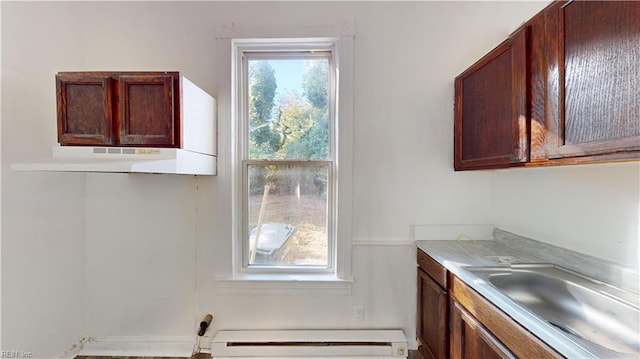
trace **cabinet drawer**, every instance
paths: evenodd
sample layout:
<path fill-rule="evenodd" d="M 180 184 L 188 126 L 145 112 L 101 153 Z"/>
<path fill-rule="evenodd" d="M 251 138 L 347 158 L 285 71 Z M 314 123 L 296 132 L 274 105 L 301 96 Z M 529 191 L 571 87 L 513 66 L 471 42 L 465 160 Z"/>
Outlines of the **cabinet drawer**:
<path fill-rule="evenodd" d="M 417 262 L 420 267 L 437 283 L 443 288 L 447 289 L 447 270 L 435 260 L 423 251 L 418 248 L 417 255 Z"/>

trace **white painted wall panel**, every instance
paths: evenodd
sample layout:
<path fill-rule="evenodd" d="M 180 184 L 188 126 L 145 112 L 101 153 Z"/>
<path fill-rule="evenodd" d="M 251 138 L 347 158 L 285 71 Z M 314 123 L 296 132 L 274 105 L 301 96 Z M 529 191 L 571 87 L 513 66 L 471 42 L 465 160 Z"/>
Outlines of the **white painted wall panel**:
<path fill-rule="evenodd" d="M 2 253 L 2 349 L 29 352 L 36 358 L 47 358 L 63 352 L 85 334 L 84 321 L 85 317 L 84 250 L 82 221 L 84 214 L 84 181 L 79 175 L 55 174 L 47 176 L 36 176 L 27 173 L 13 174 L 8 170 L 3 170 Z M 23 195 L 35 190 L 37 195 Z"/>
<path fill-rule="evenodd" d="M 55 110 L 55 73 L 60 67 L 82 66 L 84 49 L 83 34 L 70 26 L 57 27 L 62 22 L 84 28 L 83 18 L 76 15 L 84 6 L 65 4 L 19 4 L 2 2 L 2 68 L 1 72 L 2 96 L 2 234 L 2 350 L 30 353 L 34 358 L 49 358 L 63 352 L 85 334 L 84 240 L 85 190 L 84 176 L 80 174 L 45 174 L 12 172 L 9 168 L 11 163 L 49 154 L 56 137 Z"/>
<path fill-rule="evenodd" d="M 500 170 L 494 173 L 493 192 L 493 210 L 497 227 L 552 244 L 635 268 L 639 268 L 640 246 L 639 222 L 640 218 L 640 163 L 613 163 L 611 164 L 585 165 L 562 167 Z"/>
<path fill-rule="evenodd" d="M 216 293 L 214 285 L 201 289 L 203 293 L 209 293 L 205 298 L 214 298 L 211 302 L 202 305 L 216 313 L 212 330 L 225 329 L 385 329 L 393 328 L 402 329 L 406 333 L 414 333 L 415 296 L 413 292 L 416 280 L 415 261 L 415 246 L 398 241 L 399 245 L 389 245 L 379 246 L 371 243 L 355 246 L 353 252 L 353 273 L 355 282 L 349 295 L 332 293 L 324 294 L 316 292 L 306 294 L 284 289 L 279 293 L 264 294 L 260 289 L 250 292 L 245 290 L 237 293 Z M 353 316 L 353 308 L 357 306 L 364 309 L 364 317 L 361 321 Z M 408 340 L 413 341 L 412 334 L 407 334 Z"/>
<path fill-rule="evenodd" d="M 195 245 L 196 217 L 194 177 L 145 174 L 92 174 L 87 176 L 86 251 L 86 263 L 87 333 L 98 336 L 188 335 L 197 327 L 194 311 L 195 299 Z"/>

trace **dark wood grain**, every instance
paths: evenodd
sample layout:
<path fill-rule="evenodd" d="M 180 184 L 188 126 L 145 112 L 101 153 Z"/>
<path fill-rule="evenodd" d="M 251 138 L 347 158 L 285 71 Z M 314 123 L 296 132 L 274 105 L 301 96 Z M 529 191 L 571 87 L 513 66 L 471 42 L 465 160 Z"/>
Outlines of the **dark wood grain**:
<path fill-rule="evenodd" d="M 512 68 L 510 47 L 463 80 L 462 133 L 463 146 L 462 151 L 463 161 L 484 156 L 496 157 L 511 152 L 511 141 L 500 141 L 501 138 L 511 139 L 511 114 L 508 110 L 511 105 L 512 83 L 511 78 Z"/>
<path fill-rule="evenodd" d="M 417 325 L 418 337 L 422 345 L 418 348 L 425 358 L 434 359 L 444 359 L 448 357 L 448 296 L 445 290 L 438 285 L 426 272 L 418 267 L 418 316 Z"/>
<path fill-rule="evenodd" d="M 113 125 L 112 82 L 110 77 L 101 75 L 94 76 L 62 75 L 56 75 L 58 142 L 63 145 L 108 145 L 114 143 L 113 132 Z"/>
<path fill-rule="evenodd" d="M 479 358 L 488 359 L 515 359 L 516 357 L 495 337 L 481 324 L 462 307 L 456 301 L 451 301 L 451 307 L 452 313 L 451 318 L 452 322 L 451 341 L 451 359 L 475 359 Z"/>
<path fill-rule="evenodd" d="M 521 358 L 536 358 L 541 359 L 562 358 L 562 356 L 555 351 L 480 295 L 451 273 L 449 293 L 450 297 L 458 303 L 485 328 L 494 337 L 515 355 Z M 451 347 L 453 358 L 461 358 L 464 356 L 458 356 L 454 355 L 459 345 L 459 341 L 453 340 Z M 453 329 L 454 334 L 460 329 Z"/>
<path fill-rule="evenodd" d="M 541 12 L 532 18 L 528 23 L 530 30 L 530 37 L 528 43 L 528 53 L 529 59 L 526 63 L 529 65 L 527 82 L 530 89 L 528 93 L 527 105 L 529 106 L 529 118 L 530 160 L 531 162 L 547 160 L 545 147 L 547 131 L 545 116 L 546 90 L 546 76 L 545 47 L 544 14 Z"/>
<path fill-rule="evenodd" d="M 565 100 L 565 143 L 581 143 L 608 140 L 640 135 L 640 2 L 629 3 L 621 2 L 575 2 L 565 7 L 564 16 Z"/>
<path fill-rule="evenodd" d="M 484 57 L 456 78 L 455 83 L 456 96 L 454 130 L 454 169 L 459 170 L 464 169 L 505 167 L 514 163 L 527 162 L 529 152 L 527 98 L 527 41 L 528 27 L 523 27 Z"/>
<path fill-rule="evenodd" d="M 60 72 L 56 77 L 58 112 L 58 137 L 61 145 L 147 146 L 162 147 L 181 147 L 181 78 L 179 72 L 116 72 L 100 71 L 98 72 Z"/>
<path fill-rule="evenodd" d="M 118 142 L 123 145 L 154 145 L 173 146 L 175 142 L 174 115 L 174 95 L 173 78 L 169 75 L 123 75 L 118 77 L 119 85 L 119 122 L 117 126 L 119 130 Z"/>
<path fill-rule="evenodd" d="M 417 252 L 417 262 L 418 266 L 422 268 L 431 278 L 443 288 L 447 288 L 447 270 L 443 266 L 430 256 L 422 250 L 418 249 Z"/>
<path fill-rule="evenodd" d="M 576 164 L 636 160 L 640 159 L 640 65 L 640 1 L 555 1 L 528 21 L 505 42 L 480 60 L 456 79 L 454 138 L 454 166 L 456 170 L 567 165 Z M 513 127 L 513 135 L 509 137 L 503 123 L 506 111 L 506 79 L 488 70 L 490 61 L 499 61 L 498 50 L 509 43 L 515 46 L 517 35 L 526 30 L 525 53 L 526 61 L 512 61 L 513 82 L 512 119 L 517 118 L 518 109 L 525 109 L 525 122 Z M 475 74 L 478 70 L 495 79 L 497 88 L 489 88 L 490 80 L 479 81 Z M 513 154 L 495 155 L 506 150 L 509 140 L 513 145 Z M 520 85 L 522 77 L 525 82 L 525 92 L 515 93 Z M 498 139 L 487 139 L 487 127 Z M 524 75 L 516 76 L 520 71 L 519 63 L 525 65 Z M 526 128 L 527 136 L 520 136 L 519 128 Z M 500 103 L 504 105 L 501 111 L 491 110 Z M 514 47 L 509 52 L 519 53 Z M 465 94 L 464 86 L 471 87 Z"/>
<path fill-rule="evenodd" d="M 640 66 L 640 1 L 575 1 L 568 3 L 555 3 L 545 11 L 545 24 L 548 47 L 548 94 L 549 108 L 548 115 L 549 139 L 547 149 L 549 159 L 601 155 L 620 153 L 619 158 L 630 158 L 624 152 L 640 151 Z M 635 158 L 640 158 L 640 152 L 636 152 Z"/>

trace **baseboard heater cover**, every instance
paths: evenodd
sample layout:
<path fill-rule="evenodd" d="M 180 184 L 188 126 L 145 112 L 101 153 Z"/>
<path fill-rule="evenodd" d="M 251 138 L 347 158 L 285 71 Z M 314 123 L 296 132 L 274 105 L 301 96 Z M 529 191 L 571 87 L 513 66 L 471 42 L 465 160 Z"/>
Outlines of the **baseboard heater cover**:
<path fill-rule="evenodd" d="M 237 359 L 242 358 L 375 358 L 406 358 L 408 354 L 406 337 L 401 330 L 286 330 L 282 331 L 270 330 L 255 331 L 244 330 L 240 331 L 219 331 L 213 339 L 211 350 L 212 357 L 216 359 L 231 358 Z"/>

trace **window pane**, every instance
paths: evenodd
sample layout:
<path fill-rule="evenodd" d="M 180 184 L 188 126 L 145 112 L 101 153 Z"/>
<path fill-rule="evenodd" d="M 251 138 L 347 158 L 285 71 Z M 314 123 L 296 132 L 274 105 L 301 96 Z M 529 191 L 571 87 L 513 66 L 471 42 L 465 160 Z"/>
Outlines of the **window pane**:
<path fill-rule="evenodd" d="M 328 166 L 259 165 L 248 165 L 249 178 L 248 199 L 248 234 L 246 238 L 250 265 L 305 266 L 327 266 L 328 240 L 328 190 L 327 186 Z"/>
<path fill-rule="evenodd" d="M 317 57 L 302 58 L 248 59 L 248 75 L 249 159 L 327 159 L 329 154 L 329 58 Z"/>

